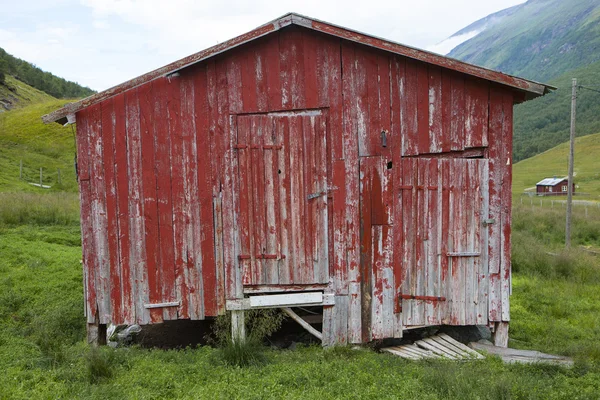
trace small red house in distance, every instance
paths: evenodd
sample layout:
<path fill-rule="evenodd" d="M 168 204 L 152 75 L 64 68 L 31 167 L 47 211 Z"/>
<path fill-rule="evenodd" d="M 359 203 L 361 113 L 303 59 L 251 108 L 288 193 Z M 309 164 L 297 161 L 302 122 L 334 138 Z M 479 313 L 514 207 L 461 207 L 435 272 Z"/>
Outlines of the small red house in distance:
<path fill-rule="evenodd" d="M 109 324 L 149 324 L 178 319 L 204 320 L 231 311 L 236 335 L 242 335 L 244 309 L 272 307 L 288 308 L 313 306 L 322 311 L 322 344 L 364 343 L 377 339 L 401 337 L 406 329 L 439 325 L 487 325 L 496 331 L 497 343 L 506 345 L 509 319 L 512 137 L 513 104 L 547 94 L 551 87 L 426 52 L 296 14 L 288 14 L 250 32 L 72 104 L 43 117 L 45 122 L 76 122 L 87 323 L 91 338 Z"/>
<path fill-rule="evenodd" d="M 555 178 L 546 178 L 536 184 L 536 192 L 538 196 L 566 195 L 568 191 L 568 177 L 560 178 Z M 572 190 L 575 194 L 575 184 L 573 181 Z"/>

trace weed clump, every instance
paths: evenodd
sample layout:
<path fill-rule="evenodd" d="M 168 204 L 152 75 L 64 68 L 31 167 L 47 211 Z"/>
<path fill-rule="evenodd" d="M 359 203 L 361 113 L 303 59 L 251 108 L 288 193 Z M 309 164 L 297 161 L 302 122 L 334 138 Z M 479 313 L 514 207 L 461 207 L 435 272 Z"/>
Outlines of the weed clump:
<path fill-rule="evenodd" d="M 233 340 L 231 332 L 231 316 L 230 312 L 218 317 L 215 321 L 212 331 L 212 335 L 207 338 L 208 342 L 216 346 L 217 350 L 214 354 L 213 361 L 228 366 L 241 367 L 262 365 L 266 363 L 267 359 L 263 342 L 276 331 L 280 328 L 285 316 L 281 311 L 273 309 L 266 309 L 262 310 L 249 310 L 245 312 L 245 326 L 247 335 L 245 341 Z"/>

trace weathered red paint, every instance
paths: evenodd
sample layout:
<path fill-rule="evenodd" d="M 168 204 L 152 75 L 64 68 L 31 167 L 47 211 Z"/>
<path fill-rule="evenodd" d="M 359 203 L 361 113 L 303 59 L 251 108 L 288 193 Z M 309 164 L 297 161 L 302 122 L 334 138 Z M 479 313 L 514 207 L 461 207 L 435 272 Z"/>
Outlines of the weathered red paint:
<path fill-rule="evenodd" d="M 156 76 L 91 102 L 77 113 L 87 319 L 91 323 L 151 323 L 174 319 L 202 319 L 224 314 L 227 300 L 262 293 L 320 290 L 335 294 L 335 305 L 325 307 L 323 328 L 326 343 L 357 343 L 402 335 L 403 328 L 441 324 L 470 325 L 509 320 L 508 297 L 510 290 L 510 180 L 513 86 L 497 84 L 428 58 L 397 54 L 394 46 L 320 25 L 303 27 L 307 20 L 296 20 L 295 26 L 275 29 L 269 34 L 194 64 L 168 77 Z M 180 302 L 177 307 L 147 308 L 148 304 Z"/>

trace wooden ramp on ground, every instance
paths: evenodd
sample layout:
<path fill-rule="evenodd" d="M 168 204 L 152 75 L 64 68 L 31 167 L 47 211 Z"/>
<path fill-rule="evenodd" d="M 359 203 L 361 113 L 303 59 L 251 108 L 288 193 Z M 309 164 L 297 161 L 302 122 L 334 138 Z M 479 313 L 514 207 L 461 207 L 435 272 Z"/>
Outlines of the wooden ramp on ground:
<path fill-rule="evenodd" d="M 504 362 L 511 363 L 545 363 L 569 366 L 573 366 L 573 360 L 567 357 L 542 353 L 538 351 L 513 349 L 494 346 L 492 343 L 484 341 L 470 343 L 469 346 L 476 350 L 483 351 L 501 357 Z"/>
<path fill-rule="evenodd" d="M 413 344 L 383 348 L 380 350 L 411 360 L 418 360 L 428 358 L 442 358 L 456 360 L 480 359 L 484 358 L 481 354 L 461 343 L 455 340 L 448 335 L 443 333 L 435 336 L 417 341 Z"/>

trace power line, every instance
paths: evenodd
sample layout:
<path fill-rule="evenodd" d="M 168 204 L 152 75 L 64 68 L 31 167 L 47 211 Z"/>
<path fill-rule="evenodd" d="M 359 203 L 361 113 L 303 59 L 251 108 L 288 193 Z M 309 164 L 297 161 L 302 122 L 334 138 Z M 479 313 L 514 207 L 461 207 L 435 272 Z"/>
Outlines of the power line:
<path fill-rule="evenodd" d="M 595 92 L 600 93 L 600 90 L 592 89 L 592 88 L 580 85 L 577 87 L 580 89 L 584 89 Z"/>

